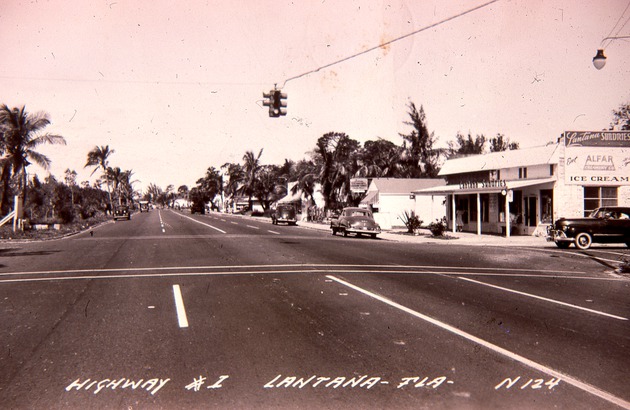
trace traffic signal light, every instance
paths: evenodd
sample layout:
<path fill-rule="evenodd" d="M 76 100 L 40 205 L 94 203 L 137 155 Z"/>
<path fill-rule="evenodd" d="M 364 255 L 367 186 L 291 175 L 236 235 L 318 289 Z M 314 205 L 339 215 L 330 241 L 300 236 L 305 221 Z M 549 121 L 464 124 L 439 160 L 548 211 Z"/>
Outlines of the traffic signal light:
<path fill-rule="evenodd" d="M 287 107 L 287 101 L 286 103 L 287 94 L 282 92 L 276 89 L 274 92 L 273 104 L 274 110 L 274 115 L 275 117 L 287 115 L 287 110 L 283 107 Z"/>
<path fill-rule="evenodd" d="M 275 95 L 273 90 L 269 91 L 271 92 L 263 92 L 263 98 L 264 98 L 263 102 L 263 106 L 268 106 L 269 108 L 269 116 L 272 117 L 274 116 L 274 99 Z"/>
<path fill-rule="evenodd" d="M 279 90 L 274 89 L 268 92 L 263 92 L 263 106 L 269 106 L 269 117 L 277 117 L 287 115 L 287 110 L 283 107 L 287 107 L 287 101 L 286 103 L 287 94 L 283 93 Z"/>

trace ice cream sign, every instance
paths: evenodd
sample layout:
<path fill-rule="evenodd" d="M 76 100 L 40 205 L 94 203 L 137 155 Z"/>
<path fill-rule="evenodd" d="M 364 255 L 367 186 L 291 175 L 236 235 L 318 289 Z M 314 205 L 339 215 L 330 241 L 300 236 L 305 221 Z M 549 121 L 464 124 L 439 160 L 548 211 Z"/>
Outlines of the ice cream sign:
<path fill-rule="evenodd" d="M 630 131 L 566 131 L 565 136 L 565 183 L 570 184 L 601 186 L 613 186 L 630 185 Z"/>

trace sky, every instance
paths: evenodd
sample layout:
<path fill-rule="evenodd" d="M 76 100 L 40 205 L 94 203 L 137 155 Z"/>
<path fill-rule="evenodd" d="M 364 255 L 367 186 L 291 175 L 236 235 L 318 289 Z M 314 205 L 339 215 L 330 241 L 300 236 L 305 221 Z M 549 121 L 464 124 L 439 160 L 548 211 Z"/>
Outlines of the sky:
<path fill-rule="evenodd" d="M 445 146 L 459 133 L 492 137 L 500 132 L 523 148 L 554 142 L 564 130 L 600 130 L 609 126 L 613 110 L 630 101 L 630 44 L 627 38 L 604 43 L 607 65 L 598 72 L 591 63 L 605 36 L 630 36 L 628 0 L 515 0 L 483 1 L 399 0 L 385 1 L 319 0 L 163 1 L 3 0 L 0 4 L 0 104 L 48 113 L 52 122 L 45 131 L 64 136 L 68 145 L 39 147 L 52 161 L 50 172 L 62 181 L 65 169 L 76 170 L 78 182 L 96 180 L 85 166 L 88 152 L 97 145 L 113 148 L 110 166 L 133 171 L 134 188 L 143 192 L 149 184 L 193 187 L 210 166 L 217 168 L 228 162 L 241 162 L 246 151 L 262 152 L 261 162 L 269 165 L 308 158 L 318 138 L 328 132 L 342 132 L 361 142 L 383 138 L 402 145 L 401 133 L 408 133 L 408 104 L 424 107 L 429 130 L 434 132 L 438 146 Z M 288 95 L 288 115 L 270 119 L 261 94 L 277 86 Z M 47 172 L 33 164 L 27 171 L 45 177 Z M 417 31 L 418 33 L 362 54 L 379 45 Z"/>

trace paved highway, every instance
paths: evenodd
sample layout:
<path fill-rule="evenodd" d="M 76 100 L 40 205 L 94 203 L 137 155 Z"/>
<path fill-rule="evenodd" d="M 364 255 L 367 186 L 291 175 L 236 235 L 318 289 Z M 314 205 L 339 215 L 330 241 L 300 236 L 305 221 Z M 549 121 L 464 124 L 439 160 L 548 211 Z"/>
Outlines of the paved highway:
<path fill-rule="evenodd" d="M 543 249 L 444 246 L 336 236 L 298 226 L 274 226 L 267 220 L 219 214 L 198 215 L 168 210 L 156 210 L 54 242 L 0 243 L 0 402 L 3 408 L 96 408 L 101 409 L 170 408 L 474 408 L 564 408 L 569 409 L 630 408 L 630 280 L 616 275 L 603 259 L 616 260 L 629 253 L 622 247 L 582 253 Z"/>

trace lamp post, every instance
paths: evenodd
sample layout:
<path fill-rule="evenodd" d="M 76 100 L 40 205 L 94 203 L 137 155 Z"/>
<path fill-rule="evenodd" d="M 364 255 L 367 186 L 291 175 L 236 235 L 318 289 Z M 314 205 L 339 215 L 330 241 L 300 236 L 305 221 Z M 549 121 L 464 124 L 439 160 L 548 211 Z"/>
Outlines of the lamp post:
<path fill-rule="evenodd" d="M 593 64 L 596 69 L 600 70 L 605 66 L 606 62 L 606 57 L 604 54 L 604 48 L 597 49 L 597 53 L 595 57 L 593 57 Z M 616 37 L 607 37 L 603 39 L 601 44 L 603 44 L 606 40 L 629 39 L 630 37 L 630 36 L 618 36 Z"/>

